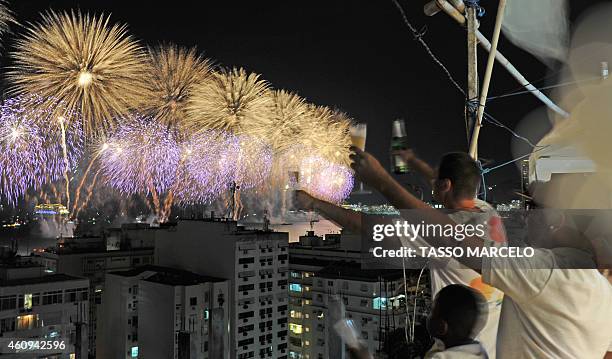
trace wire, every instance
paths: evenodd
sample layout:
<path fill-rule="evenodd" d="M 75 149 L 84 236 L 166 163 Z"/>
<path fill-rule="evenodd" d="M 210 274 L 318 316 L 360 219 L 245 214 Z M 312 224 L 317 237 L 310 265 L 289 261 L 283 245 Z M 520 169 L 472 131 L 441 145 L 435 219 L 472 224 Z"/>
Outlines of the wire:
<path fill-rule="evenodd" d="M 483 169 L 482 172 L 483 175 L 500 168 L 512 163 L 519 161 L 530 156 L 534 153 L 538 152 L 544 149 L 549 147 L 549 145 L 545 145 L 547 146 L 539 146 L 539 148 L 531 152 L 514 159 L 508 161 L 496 166 L 488 168 Z"/>
<path fill-rule="evenodd" d="M 523 94 L 531 93 L 544 90 L 557 88 L 575 84 L 592 81 L 601 80 L 601 76 L 596 78 L 579 80 L 564 82 L 559 84 L 541 87 L 533 90 L 527 90 L 512 92 L 496 96 L 488 97 L 486 102 L 496 99 L 500 99 Z"/>
<path fill-rule="evenodd" d="M 526 142 L 528 144 L 533 148 L 539 147 L 536 145 L 527 138 L 519 134 L 501 122 L 485 111 L 483 111 L 483 119 L 496 126 L 504 129 L 511 133 L 514 137 Z M 466 105 L 470 111 L 475 111 L 475 110 L 479 104 L 478 100 L 475 99 L 467 101 Z M 484 105 L 481 106 L 484 107 Z"/>
<path fill-rule="evenodd" d="M 404 282 L 404 291 L 406 314 L 405 327 L 404 329 L 405 337 L 407 345 L 411 345 L 410 336 L 408 332 L 411 327 L 410 324 L 410 320 L 408 303 L 407 284 L 407 280 L 405 262 L 405 257 L 402 257 L 403 276 Z"/>
<path fill-rule="evenodd" d="M 397 0 L 392 0 L 395 5 L 399 11 L 402 17 L 404 22 L 408 27 L 411 31 L 416 41 L 418 41 L 424 48 L 429 55 L 434 61 L 444 72 L 448 78 L 457 90 L 461 92 L 465 98 L 466 94 L 462 87 L 458 84 L 444 64 L 438 59 L 427 44 L 422 38 L 425 32 L 420 32 L 412 25 L 408 19 L 404 10 L 401 6 Z"/>
<path fill-rule="evenodd" d="M 482 185 L 482 191 L 479 195 L 483 198 L 481 199 L 486 202 L 487 198 L 487 188 L 485 178 L 485 174 L 484 169 L 482 166 L 482 162 L 479 160 L 477 160 L 477 163 L 480 170 L 480 173 Z"/>
<path fill-rule="evenodd" d="M 415 331 L 415 327 L 417 307 L 418 292 L 421 278 L 425 269 L 427 268 L 428 264 L 425 264 L 421 270 L 417 280 L 417 284 L 416 285 L 414 298 L 413 313 L 412 323 L 411 336 L 411 342 L 414 342 Z"/>

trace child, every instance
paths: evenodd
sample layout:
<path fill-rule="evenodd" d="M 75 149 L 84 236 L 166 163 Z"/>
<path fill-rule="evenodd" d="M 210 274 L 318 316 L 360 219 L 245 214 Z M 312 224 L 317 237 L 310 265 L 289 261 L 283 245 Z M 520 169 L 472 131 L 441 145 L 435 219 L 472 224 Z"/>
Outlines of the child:
<path fill-rule="evenodd" d="M 478 292 L 464 285 L 452 284 L 441 289 L 435 297 L 432 310 L 427 321 L 427 328 L 431 336 L 437 340 L 424 359 L 452 359 L 456 358 L 475 359 L 488 359 L 488 355 L 480 343 L 474 340 L 484 325 L 487 317 L 486 312 L 487 308 L 485 298 Z"/>

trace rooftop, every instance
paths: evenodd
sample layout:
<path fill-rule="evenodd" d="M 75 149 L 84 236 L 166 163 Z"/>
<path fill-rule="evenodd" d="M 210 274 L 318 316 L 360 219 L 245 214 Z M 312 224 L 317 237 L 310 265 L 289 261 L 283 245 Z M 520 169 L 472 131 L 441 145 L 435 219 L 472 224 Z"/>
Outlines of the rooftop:
<path fill-rule="evenodd" d="M 360 265 L 353 262 L 336 262 L 336 263 L 326 267 L 316 273 L 317 277 L 336 279 L 340 279 L 375 282 L 381 278 L 387 280 L 395 280 L 403 278 L 403 274 L 401 270 L 363 270 Z"/>
<path fill-rule="evenodd" d="M 86 280 L 88 279 L 73 276 L 65 274 L 52 274 L 33 278 L 17 279 L 6 281 L 0 281 L 0 287 L 5 287 L 27 285 L 40 284 L 49 283 L 69 281 L 80 280 Z"/>
<path fill-rule="evenodd" d="M 132 277 L 137 276 L 145 272 L 155 272 L 151 275 L 143 280 L 168 285 L 194 285 L 209 282 L 220 282 L 226 280 L 224 279 L 216 277 L 199 275 L 192 272 L 174 268 L 152 265 L 145 265 L 131 270 L 112 272 L 110 274 L 126 277 Z"/>

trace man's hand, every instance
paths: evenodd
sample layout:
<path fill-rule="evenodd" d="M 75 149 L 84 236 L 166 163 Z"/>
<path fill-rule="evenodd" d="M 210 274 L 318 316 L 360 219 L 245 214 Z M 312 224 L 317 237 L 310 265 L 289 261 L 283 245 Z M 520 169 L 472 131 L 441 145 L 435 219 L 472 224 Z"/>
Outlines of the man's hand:
<path fill-rule="evenodd" d="M 293 200 L 294 206 L 298 209 L 305 210 L 309 211 L 314 209 L 315 198 L 306 192 L 302 190 L 297 190 L 293 192 Z"/>
<path fill-rule="evenodd" d="M 351 166 L 360 180 L 366 184 L 380 191 L 381 186 L 389 175 L 388 173 L 374 156 L 352 145 L 350 149 L 353 153 L 349 156 L 352 161 Z"/>

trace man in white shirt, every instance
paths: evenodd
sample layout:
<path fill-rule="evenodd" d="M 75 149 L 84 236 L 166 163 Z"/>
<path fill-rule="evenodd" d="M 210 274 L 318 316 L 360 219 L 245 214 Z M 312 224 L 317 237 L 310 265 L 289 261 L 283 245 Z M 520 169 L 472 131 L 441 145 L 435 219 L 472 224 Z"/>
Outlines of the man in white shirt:
<path fill-rule="evenodd" d="M 560 230 L 539 238 L 530 238 L 531 244 L 539 247 L 532 257 L 516 258 L 486 257 L 466 257 L 456 258 L 463 264 L 481 273 L 485 282 L 503 291 L 504 296 L 497 340 L 497 355 L 498 359 L 549 358 L 569 358 L 602 359 L 612 344 L 612 287 L 596 268 L 592 246 L 577 231 Z M 362 181 L 377 189 L 395 206 L 401 208 L 411 208 L 419 206 L 419 201 L 392 178 L 374 157 L 358 149 L 353 148 L 353 167 Z M 457 246 L 466 249 L 479 249 L 487 247 L 488 243 L 481 238 L 471 236 L 461 241 L 449 241 L 445 238 L 427 237 L 428 244 L 437 247 Z M 422 208 L 417 219 L 432 223 L 452 225 L 456 224 L 449 216 L 439 211 Z"/>
<path fill-rule="evenodd" d="M 432 184 L 434 199 L 450 211 L 449 215 L 455 222 L 466 224 L 487 223 L 489 228 L 485 236 L 486 240 L 505 243 L 505 236 L 498 213 L 486 202 L 476 199 L 480 181 L 480 170 L 477 164 L 466 153 L 456 152 L 447 154 L 442 157 L 436 171 L 423 161 L 414 156 L 411 151 L 405 151 L 401 154 L 411 167 L 423 176 L 425 180 Z M 497 331 L 503 296 L 502 292 L 484 283 L 479 273 L 465 266 L 453 259 L 449 259 L 443 262 L 434 260 L 428 260 L 431 283 L 432 297 L 436 296 L 441 289 L 452 284 L 461 284 L 479 291 L 486 298 L 488 309 L 486 323 L 476 337 L 489 354 L 490 359 L 495 359 Z M 298 191 L 296 198 L 301 206 L 305 208 L 318 210 L 329 219 L 334 220 L 345 226 L 347 211 L 337 206 L 314 198 L 302 191 Z M 403 247 L 417 249 L 430 246 L 421 237 L 411 241 L 404 237 L 400 239 Z M 430 205 L 420 201 L 418 206 L 406 207 L 401 207 L 398 209 L 412 209 Z"/>

